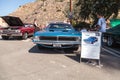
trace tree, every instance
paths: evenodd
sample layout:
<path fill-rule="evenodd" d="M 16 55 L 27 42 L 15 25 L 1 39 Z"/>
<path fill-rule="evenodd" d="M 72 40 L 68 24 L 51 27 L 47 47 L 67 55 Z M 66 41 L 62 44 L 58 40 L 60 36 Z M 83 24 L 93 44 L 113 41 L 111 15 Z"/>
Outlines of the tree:
<path fill-rule="evenodd" d="M 93 19 L 97 17 L 94 15 L 98 12 L 104 13 L 103 14 L 107 20 L 113 13 L 114 15 L 114 19 L 118 14 L 119 7 L 120 1 L 120 0 L 75 0 L 74 8 L 73 12 L 74 11 L 75 18 L 82 19 L 83 20 L 87 20 L 91 18 L 93 18 Z"/>

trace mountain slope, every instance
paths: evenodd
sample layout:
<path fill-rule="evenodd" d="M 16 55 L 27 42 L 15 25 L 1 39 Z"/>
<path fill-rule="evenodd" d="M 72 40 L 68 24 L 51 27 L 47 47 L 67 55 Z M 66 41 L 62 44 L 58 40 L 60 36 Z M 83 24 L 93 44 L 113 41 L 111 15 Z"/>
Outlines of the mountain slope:
<path fill-rule="evenodd" d="M 19 7 L 16 11 L 8 15 L 20 17 L 24 23 L 33 23 L 33 20 L 36 18 L 39 25 L 42 24 L 46 24 L 47 22 L 54 21 L 64 21 L 66 18 L 64 14 L 64 11 L 67 6 L 68 6 L 68 1 L 70 0 L 63 0 L 62 2 L 53 0 L 47 0 L 43 3 L 42 1 L 38 1 L 31 3 L 29 3 Z"/>

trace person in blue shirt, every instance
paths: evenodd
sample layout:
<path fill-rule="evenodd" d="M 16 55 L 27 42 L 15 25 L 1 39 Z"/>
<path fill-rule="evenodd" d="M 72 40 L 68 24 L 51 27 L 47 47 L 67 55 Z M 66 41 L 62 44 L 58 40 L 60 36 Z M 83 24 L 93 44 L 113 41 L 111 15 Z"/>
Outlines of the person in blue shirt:
<path fill-rule="evenodd" d="M 102 14 L 103 13 L 97 13 L 98 20 L 97 25 L 99 33 L 100 32 L 106 32 L 106 21 Z"/>
<path fill-rule="evenodd" d="M 101 41 L 101 46 L 105 45 L 104 44 L 104 34 L 102 33 L 106 32 L 106 25 L 107 27 L 106 21 L 102 13 L 101 14 L 100 12 L 96 14 L 98 19 L 97 26 L 99 32 L 102 32 Z"/>

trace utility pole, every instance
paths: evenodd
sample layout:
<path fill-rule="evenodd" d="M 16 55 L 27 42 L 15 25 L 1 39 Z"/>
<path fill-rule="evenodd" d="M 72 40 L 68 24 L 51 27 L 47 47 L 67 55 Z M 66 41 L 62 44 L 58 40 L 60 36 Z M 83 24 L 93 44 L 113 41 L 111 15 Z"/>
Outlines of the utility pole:
<path fill-rule="evenodd" d="M 72 17 L 72 0 L 70 0 L 70 11 L 69 16 Z M 72 18 L 70 18 L 70 22 L 72 25 Z"/>
<path fill-rule="evenodd" d="M 72 12 L 72 0 L 70 0 L 70 12 Z"/>

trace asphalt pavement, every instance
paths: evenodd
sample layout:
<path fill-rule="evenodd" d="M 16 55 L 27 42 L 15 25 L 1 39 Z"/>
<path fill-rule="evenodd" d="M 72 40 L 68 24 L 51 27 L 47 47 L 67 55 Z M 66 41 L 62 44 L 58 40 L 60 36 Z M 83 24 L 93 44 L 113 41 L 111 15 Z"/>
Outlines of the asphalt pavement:
<path fill-rule="evenodd" d="M 102 50 L 101 55 L 101 65 L 104 65 L 100 67 L 97 65 L 87 64 L 86 61 L 88 60 L 84 60 L 80 63 L 79 64 L 80 57 L 75 54 L 70 50 L 69 49 L 65 50 L 61 49 L 52 49 L 42 48 L 39 50 L 36 46 L 36 45 L 32 43 L 31 39 L 23 40 L 4 40 L 0 39 L 0 80 L 120 80 L 120 58 L 111 54 L 107 51 L 105 50 L 106 48 Z"/>

